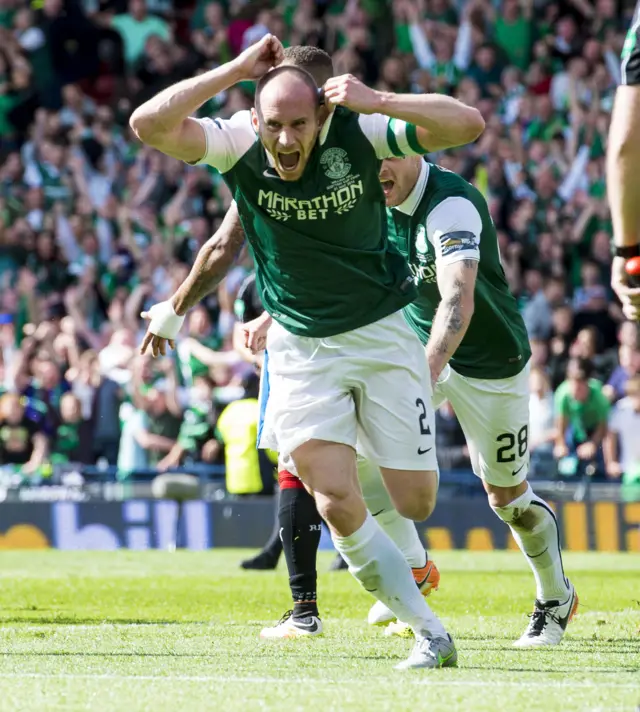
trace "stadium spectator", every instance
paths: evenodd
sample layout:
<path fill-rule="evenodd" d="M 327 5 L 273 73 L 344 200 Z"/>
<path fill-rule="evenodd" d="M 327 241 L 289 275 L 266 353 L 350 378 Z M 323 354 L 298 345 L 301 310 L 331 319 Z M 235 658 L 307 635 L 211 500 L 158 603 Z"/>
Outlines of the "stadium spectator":
<path fill-rule="evenodd" d="M 166 364 L 165 378 L 157 382 L 149 389 L 144 397 L 142 427 L 136 432 L 135 437 L 139 446 L 146 452 L 146 463 L 148 467 L 156 467 L 163 457 L 172 451 L 179 436 L 182 411 L 177 401 L 174 365 L 170 360 L 162 362 Z"/>
<path fill-rule="evenodd" d="M 604 389 L 606 395 L 612 403 L 624 397 L 626 384 L 629 378 L 640 373 L 640 354 L 637 325 L 633 322 L 625 321 L 620 326 L 618 333 L 619 346 L 618 351 L 618 364 L 609 378 Z"/>
<path fill-rule="evenodd" d="M 534 365 L 530 372 L 529 381 L 531 394 L 530 399 L 530 418 L 529 445 L 531 453 L 531 469 L 534 476 L 547 477 L 552 476 L 555 469 L 553 461 L 553 452 L 554 444 L 557 438 L 554 410 L 554 401 L 548 376 L 542 368 Z"/>
<path fill-rule="evenodd" d="M 556 428 L 556 442 L 554 454 L 560 460 L 559 467 L 561 474 L 568 476 L 581 476 L 586 473 L 604 475 L 604 467 L 601 452 L 601 445 L 607 431 L 607 424 L 610 405 L 603 392 L 601 383 L 592 377 L 592 368 L 590 362 L 581 358 L 572 358 L 568 364 L 566 381 L 560 385 L 555 394 Z"/>
<path fill-rule="evenodd" d="M 629 481 L 638 479 L 640 472 L 640 376 L 636 375 L 627 381 L 625 388 L 626 397 L 619 401 L 612 409 L 609 420 L 609 429 L 604 448 L 606 466 L 608 476 L 617 479 L 627 475 Z"/>
<path fill-rule="evenodd" d="M 22 473 L 26 475 L 34 475 L 44 463 L 47 452 L 48 442 L 37 414 L 30 414 L 26 407 L 26 399 L 15 394 L 7 393 L 0 398 L 0 462 L 4 465 L 19 465 Z"/>
<path fill-rule="evenodd" d="M 258 394 L 259 380 L 255 374 L 251 374 L 244 379 L 244 393 L 242 398 L 227 405 L 221 413 L 217 423 L 217 434 L 225 449 L 226 486 L 228 493 L 236 495 L 274 494 L 274 466 L 264 451 L 258 451 L 255 446 L 257 439 L 259 412 Z"/>
<path fill-rule="evenodd" d="M 81 435 L 82 414 L 81 401 L 71 393 L 65 393 L 62 397 L 60 403 L 60 421 L 52 438 L 50 449 L 50 460 L 52 464 L 75 463 L 84 463 Z"/>
<path fill-rule="evenodd" d="M 217 463 L 223 449 L 220 443 L 216 438 L 216 414 L 213 404 L 214 397 L 213 388 L 213 382 L 205 373 L 194 376 L 190 402 L 182 417 L 182 421 L 176 442 L 167 455 L 157 464 L 157 468 L 162 471 L 177 467 L 186 460 L 192 463 Z"/>
<path fill-rule="evenodd" d="M 121 35 L 124 45 L 124 53 L 127 64 L 131 67 L 141 58 L 148 40 L 153 37 L 166 41 L 171 40 L 171 30 L 168 24 L 159 17 L 147 13 L 147 0 L 129 0 L 127 12 L 115 15 L 110 22 L 110 26 Z"/>

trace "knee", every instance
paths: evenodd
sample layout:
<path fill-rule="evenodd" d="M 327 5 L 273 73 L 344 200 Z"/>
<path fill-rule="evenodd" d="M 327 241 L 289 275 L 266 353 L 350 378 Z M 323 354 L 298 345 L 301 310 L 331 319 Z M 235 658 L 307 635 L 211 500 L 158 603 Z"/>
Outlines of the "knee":
<path fill-rule="evenodd" d="M 510 488 L 495 488 L 487 489 L 488 500 L 491 507 L 499 518 L 516 529 L 521 528 L 528 529 L 530 524 L 529 519 L 529 511 L 533 496 L 532 491 L 526 482 L 516 487 Z"/>
<path fill-rule="evenodd" d="M 423 521 L 429 517 L 435 508 L 437 492 L 435 488 L 430 486 L 427 486 L 415 489 L 408 493 L 406 497 L 402 497 L 400 501 L 395 502 L 396 508 L 400 515 L 408 519 L 415 521 Z"/>
<path fill-rule="evenodd" d="M 528 484 L 526 480 L 522 483 L 513 487 L 498 487 L 484 483 L 489 503 L 492 509 L 496 510 L 509 507 L 510 504 L 528 491 Z"/>
<path fill-rule="evenodd" d="M 326 522 L 330 523 L 338 521 L 349 514 L 354 507 L 353 497 L 354 493 L 345 488 L 331 488 L 322 492 L 322 494 L 316 493 L 316 504 L 319 514 Z"/>
<path fill-rule="evenodd" d="M 490 507 L 495 510 L 501 509 L 507 507 L 511 502 L 514 498 L 506 494 L 504 490 L 500 492 L 493 491 L 487 494 Z"/>

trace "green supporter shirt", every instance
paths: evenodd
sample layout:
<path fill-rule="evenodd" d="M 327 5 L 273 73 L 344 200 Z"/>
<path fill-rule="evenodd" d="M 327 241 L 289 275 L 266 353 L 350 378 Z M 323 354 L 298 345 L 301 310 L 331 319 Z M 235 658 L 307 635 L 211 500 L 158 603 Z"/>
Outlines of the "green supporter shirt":
<path fill-rule="evenodd" d="M 475 308 L 467 332 L 451 360 L 452 367 L 463 376 L 485 379 L 501 379 L 516 375 L 524 368 L 531 355 L 527 332 L 515 299 L 510 291 L 501 263 L 496 232 L 485 200 L 478 190 L 458 175 L 433 164 L 423 162 L 421 173 L 414 189 L 402 204 L 387 211 L 390 239 L 408 260 L 418 288 L 418 298 L 403 310 L 408 321 L 424 344 L 428 341 L 434 316 L 441 299 L 437 281 L 438 267 L 466 259 L 479 261 L 475 293 Z"/>
<path fill-rule="evenodd" d="M 496 43 L 501 47 L 507 56 L 509 63 L 523 70 L 527 69 L 531 59 L 531 54 L 532 42 L 534 31 L 533 23 L 524 17 L 520 17 L 514 22 L 507 22 L 503 17 L 499 16 L 496 19 L 495 30 L 494 34 Z"/>
<path fill-rule="evenodd" d="M 50 458 L 53 463 L 62 463 L 72 461 L 75 459 L 81 443 L 80 438 L 79 423 L 63 423 L 58 426 L 51 448 L 51 453 Z"/>
<path fill-rule="evenodd" d="M 421 154 L 425 152 L 418 143 L 415 126 L 378 114 L 360 115 L 340 107 L 327 119 L 301 179 L 292 182 L 280 180 L 272 166 L 272 160 L 253 130 L 249 111 L 238 112 L 229 120 L 200 119 L 207 139 L 206 154 L 200 162 L 213 166 L 221 172 L 235 199 L 256 267 L 256 283 L 264 307 L 286 330 L 297 335 L 322 338 L 346 332 L 377 321 L 397 311 L 412 301 L 416 293 L 406 261 L 388 239 L 384 198 L 378 177 L 381 160 L 386 157 Z"/>
<path fill-rule="evenodd" d="M 156 36 L 167 42 L 171 39 L 171 31 L 168 24 L 159 17 L 149 15 L 142 20 L 137 20 L 129 13 L 114 16 L 111 21 L 111 25 L 122 37 L 126 62 L 131 65 L 143 55 L 145 44 L 149 37 Z"/>
<path fill-rule="evenodd" d="M 178 437 L 178 442 L 185 451 L 198 458 L 207 441 L 215 437 L 215 429 L 212 424 L 212 411 L 211 407 L 196 403 L 193 403 L 185 412 L 183 418 Z"/>
<path fill-rule="evenodd" d="M 607 423 L 610 408 L 610 404 L 603 392 L 601 383 L 595 379 L 589 379 L 589 393 L 587 399 L 583 402 L 576 400 L 571 394 L 569 381 L 563 381 L 555 392 L 555 409 L 557 414 L 567 420 L 577 442 L 585 442 L 599 426 Z"/>

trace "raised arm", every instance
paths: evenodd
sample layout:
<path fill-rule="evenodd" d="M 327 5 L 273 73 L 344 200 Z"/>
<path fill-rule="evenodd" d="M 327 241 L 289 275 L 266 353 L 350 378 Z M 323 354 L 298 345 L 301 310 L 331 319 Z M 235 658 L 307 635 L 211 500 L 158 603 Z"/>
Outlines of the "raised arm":
<path fill-rule="evenodd" d="M 373 90 L 351 75 L 343 75 L 328 80 L 324 86 L 325 99 L 329 106 L 342 105 L 365 116 L 360 126 L 367 132 L 376 130 L 376 116 L 366 116 L 377 114 L 406 124 L 406 128 L 399 127 L 403 137 L 400 142 L 406 139 L 411 153 L 426 153 L 471 143 L 483 132 L 485 123 L 479 111 L 451 97 L 437 94 L 398 94 Z M 380 158 L 390 157 L 394 155 L 406 155 L 399 145 L 390 147 L 385 156 L 378 153 Z M 387 120 L 390 130 L 394 131 L 392 124 Z"/>
<path fill-rule="evenodd" d="M 201 75 L 184 80 L 164 90 L 135 110 L 130 119 L 131 127 L 141 141 L 175 158 L 191 163 L 199 162 L 208 151 L 207 137 L 201 123 L 191 117 L 207 100 L 241 81 L 256 79 L 283 60 L 283 49 L 279 40 L 271 35 L 266 35 L 257 43 L 249 48 L 234 60 Z"/>

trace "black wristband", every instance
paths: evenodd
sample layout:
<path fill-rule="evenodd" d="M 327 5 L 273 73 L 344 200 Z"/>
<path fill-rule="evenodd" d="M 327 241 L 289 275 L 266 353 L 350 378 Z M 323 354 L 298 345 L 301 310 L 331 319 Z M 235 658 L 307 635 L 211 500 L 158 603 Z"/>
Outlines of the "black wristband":
<path fill-rule="evenodd" d="M 640 255 L 640 243 L 635 245 L 629 246 L 622 246 L 612 245 L 612 251 L 614 256 L 629 259 Z"/>

